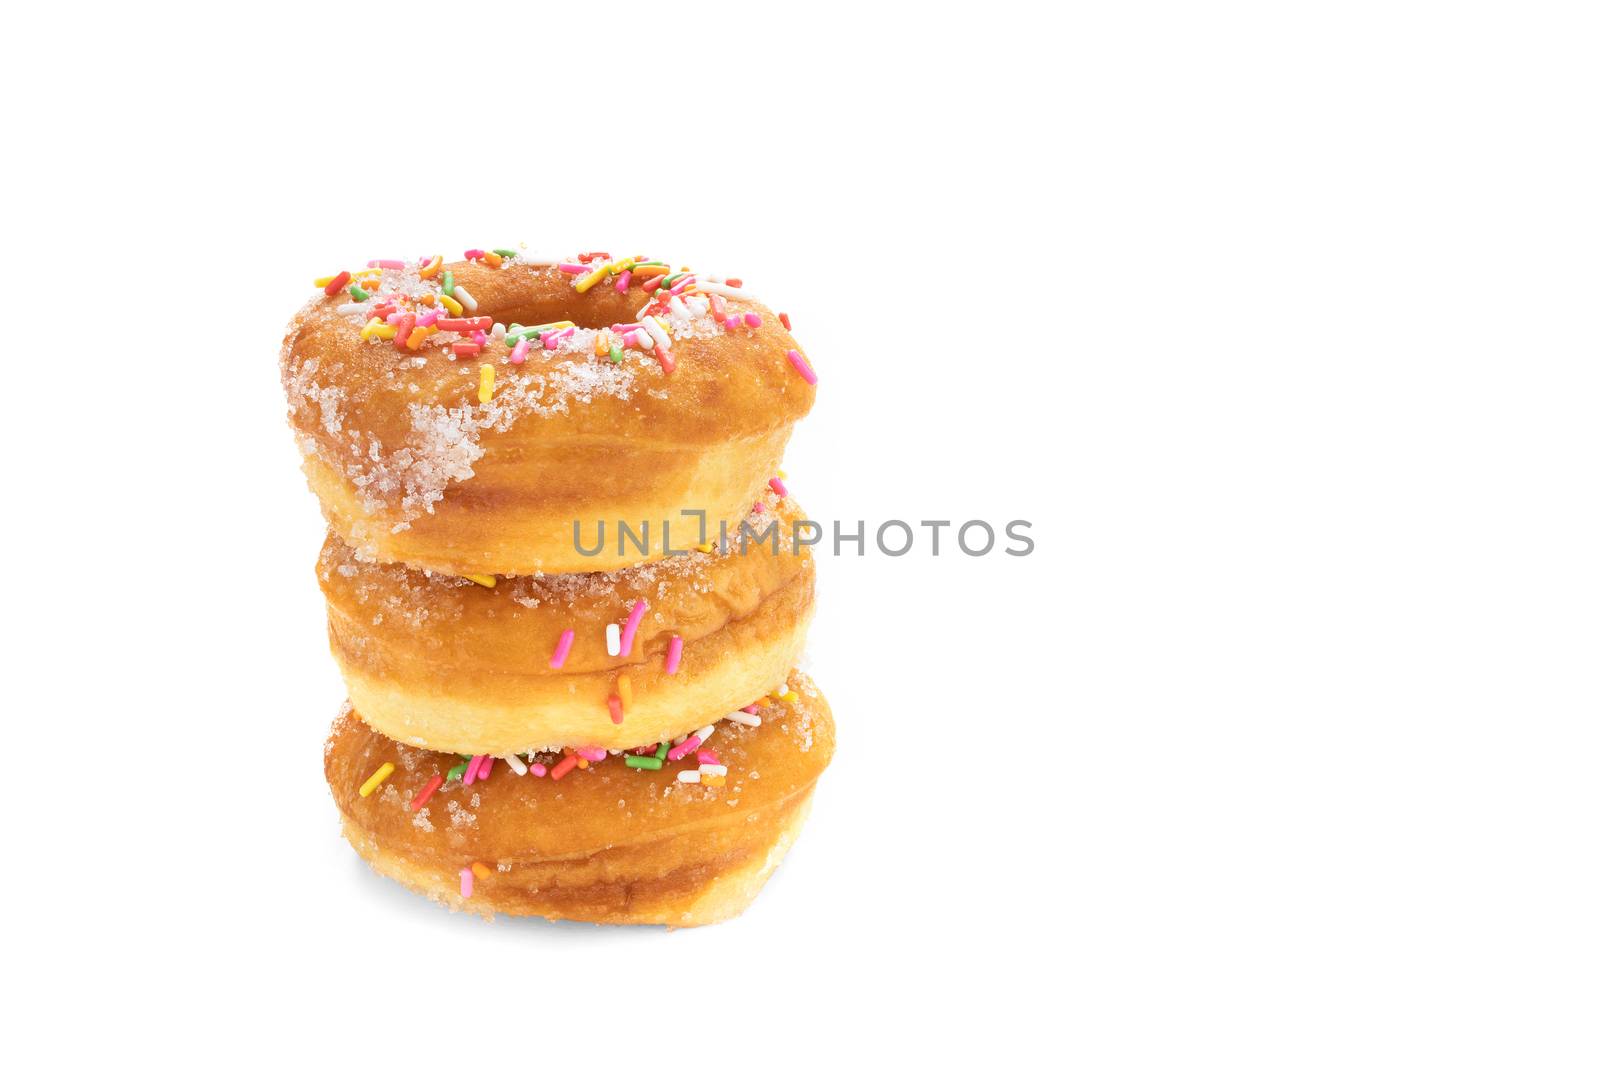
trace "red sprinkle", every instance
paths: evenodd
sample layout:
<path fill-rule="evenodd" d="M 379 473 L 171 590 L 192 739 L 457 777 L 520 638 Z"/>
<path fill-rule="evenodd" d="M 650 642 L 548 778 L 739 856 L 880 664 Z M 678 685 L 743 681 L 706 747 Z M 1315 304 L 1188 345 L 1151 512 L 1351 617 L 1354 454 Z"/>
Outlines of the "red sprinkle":
<path fill-rule="evenodd" d="M 605 252 L 589 252 L 578 255 L 579 262 L 588 263 L 596 259 L 604 258 L 609 260 L 611 257 L 609 253 Z"/>
<path fill-rule="evenodd" d="M 742 280 L 737 278 L 728 278 L 724 282 L 727 286 L 735 288 L 742 288 Z"/>
<path fill-rule="evenodd" d="M 464 254 L 464 258 L 468 260 L 477 260 L 483 258 L 485 252 L 480 249 L 469 249 Z"/>
<path fill-rule="evenodd" d="M 400 321 L 397 325 L 397 331 L 394 341 L 394 346 L 402 352 L 407 351 L 406 343 L 415 325 L 417 316 L 413 313 L 405 313 L 400 317 Z"/>
<path fill-rule="evenodd" d="M 478 330 L 487 330 L 493 327 L 493 317 L 484 316 L 465 319 L 443 318 L 438 319 L 435 324 L 441 329 L 461 333 L 468 333 Z"/>
<path fill-rule="evenodd" d="M 669 351 L 659 346 L 655 348 L 654 355 L 658 360 L 665 374 L 671 374 L 675 369 L 675 361 Z"/>
<path fill-rule="evenodd" d="M 443 782 L 443 775 L 435 774 L 411 803 L 411 810 L 418 811 L 431 797 Z"/>
<path fill-rule="evenodd" d="M 324 289 L 325 294 L 330 297 L 337 296 L 351 279 L 351 273 L 347 270 L 339 273 Z"/>
<path fill-rule="evenodd" d="M 621 724 L 624 720 L 624 714 L 621 700 L 619 695 L 615 694 L 609 694 L 607 698 L 607 702 L 611 720 L 615 724 Z"/>
<path fill-rule="evenodd" d="M 786 330 L 792 330 L 792 325 L 786 312 L 780 312 L 779 317 L 780 321 Z"/>
<path fill-rule="evenodd" d="M 458 356 L 470 356 L 477 355 L 482 349 L 482 345 L 471 342 L 457 342 L 452 344 L 451 348 L 453 353 Z"/>
<path fill-rule="evenodd" d="M 569 754 L 552 768 L 550 772 L 550 777 L 554 780 L 559 780 L 569 772 L 577 765 L 578 759 L 576 755 Z"/>
<path fill-rule="evenodd" d="M 660 286 L 663 276 L 657 275 L 649 278 L 641 285 L 644 292 L 652 292 Z"/>

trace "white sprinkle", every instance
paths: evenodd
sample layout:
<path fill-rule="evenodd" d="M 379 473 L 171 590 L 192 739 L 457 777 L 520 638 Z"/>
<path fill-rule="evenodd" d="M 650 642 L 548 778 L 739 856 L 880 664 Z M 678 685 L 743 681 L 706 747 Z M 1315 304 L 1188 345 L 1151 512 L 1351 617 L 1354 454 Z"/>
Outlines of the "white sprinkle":
<path fill-rule="evenodd" d="M 606 639 L 607 654 L 614 657 L 620 655 L 620 628 L 617 623 L 607 624 L 605 633 Z"/>
<path fill-rule="evenodd" d="M 463 286 L 457 284 L 454 288 L 453 296 L 463 307 L 468 313 L 475 313 L 478 308 L 477 302 Z"/>
<path fill-rule="evenodd" d="M 713 724 L 704 727 L 694 732 L 694 736 L 698 737 L 702 743 L 708 739 L 715 732 L 715 725 Z"/>
<path fill-rule="evenodd" d="M 727 297 L 754 303 L 757 299 L 741 288 L 735 288 L 707 280 L 702 280 L 696 283 L 696 288 L 703 292 L 712 292 Z"/>
<path fill-rule="evenodd" d="M 643 321 L 643 325 L 658 345 L 665 349 L 669 349 L 671 345 L 670 337 L 659 321 L 655 316 L 648 316 Z"/>
<path fill-rule="evenodd" d="M 726 776 L 727 772 L 727 767 L 719 764 L 704 764 L 699 767 L 698 772 L 703 775 L 722 776 Z"/>
<path fill-rule="evenodd" d="M 524 776 L 527 772 L 527 767 L 525 763 L 514 754 L 507 754 L 504 758 L 509 767 L 519 776 Z"/>
<path fill-rule="evenodd" d="M 787 694 L 789 690 L 786 683 L 780 683 L 777 692 L 778 697 L 781 697 Z"/>
<path fill-rule="evenodd" d="M 728 713 L 725 718 L 730 721 L 741 724 L 756 727 L 762 725 L 762 719 L 757 716 L 741 710 Z"/>
<path fill-rule="evenodd" d="M 505 324 L 499 322 L 495 322 L 490 331 L 490 336 L 493 341 L 499 342 L 503 342 L 506 334 L 506 328 Z"/>
<path fill-rule="evenodd" d="M 695 784 L 701 782 L 701 772 L 697 770 L 685 770 L 678 772 L 677 779 L 680 783 Z"/>
<path fill-rule="evenodd" d="M 336 313 L 342 315 L 353 315 L 367 313 L 371 310 L 362 302 L 343 304 L 336 309 Z"/>

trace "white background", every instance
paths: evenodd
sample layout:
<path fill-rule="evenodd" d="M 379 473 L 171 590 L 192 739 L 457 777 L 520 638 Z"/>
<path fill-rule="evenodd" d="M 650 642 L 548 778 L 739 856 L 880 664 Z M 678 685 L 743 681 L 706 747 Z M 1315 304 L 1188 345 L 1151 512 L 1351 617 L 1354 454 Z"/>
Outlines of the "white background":
<path fill-rule="evenodd" d="M 1094 5 L 1061 13 L 989 3 L 960 10 L 688 5 L 360 5 L 22 10 L 8 28 L 8 328 L 9 760 L 8 1050 L 17 1061 L 86 1051 L 412 1063 L 662 1058 L 702 1064 L 873 1057 L 1092 1063 L 1593 1063 L 1599 1052 L 1597 801 L 1596 208 L 1596 35 L 1582 8 L 1534 4 Z M 322 529 L 284 421 L 275 359 L 284 324 L 318 276 L 363 259 L 523 242 L 537 249 L 636 248 L 739 276 L 793 320 L 822 384 L 786 462 L 796 497 L 820 519 L 1031 519 L 1033 556 L 825 558 L 809 660 L 838 713 L 840 746 L 803 837 L 764 895 L 735 923 L 671 934 L 453 916 L 370 874 L 341 840 L 320 768 L 322 735 L 341 698 L 311 567 Z"/>

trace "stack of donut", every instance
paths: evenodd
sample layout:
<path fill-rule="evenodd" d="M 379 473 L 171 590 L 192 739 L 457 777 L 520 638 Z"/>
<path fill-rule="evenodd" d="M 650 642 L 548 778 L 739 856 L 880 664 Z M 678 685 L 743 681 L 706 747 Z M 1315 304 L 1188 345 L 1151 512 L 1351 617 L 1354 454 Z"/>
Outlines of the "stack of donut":
<path fill-rule="evenodd" d="M 305 471 L 330 526 L 317 571 L 328 606 L 330 644 L 350 694 L 325 747 L 325 771 L 349 841 L 374 869 L 455 909 L 613 923 L 697 926 L 735 916 L 748 905 L 796 837 L 833 747 L 833 722 L 824 698 L 796 667 L 813 609 L 814 568 L 778 466 L 794 423 L 810 409 L 817 379 L 787 325 L 733 280 L 678 269 L 647 257 L 589 253 L 557 261 L 502 249 L 469 251 L 463 259 L 382 260 L 317 281 L 321 292 L 290 323 L 280 364 Z"/>

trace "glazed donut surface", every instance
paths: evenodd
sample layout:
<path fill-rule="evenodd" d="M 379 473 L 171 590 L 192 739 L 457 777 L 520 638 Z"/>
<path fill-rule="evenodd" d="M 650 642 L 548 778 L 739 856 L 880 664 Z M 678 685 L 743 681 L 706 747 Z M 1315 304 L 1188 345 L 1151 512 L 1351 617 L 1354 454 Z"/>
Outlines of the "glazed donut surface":
<path fill-rule="evenodd" d="M 449 264 L 427 280 L 413 267 L 382 271 L 365 302 L 346 291 L 312 300 L 293 320 L 284 341 L 280 368 L 307 477 L 333 529 L 367 558 L 405 563 L 446 574 L 520 574 L 584 572 L 628 566 L 663 555 L 659 545 L 588 557 L 575 549 L 574 522 L 588 545 L 600 526 L 681 523 L 684 510 L 705 510 L 712 525 L 741 516 L 775 472 L 794 422 L 809 410 L 815 391 L 788 356 L 798 346 L 775 314 L 739 291 L 705 281 L 722 293 L 688 291 L 656 319 L 671 334 L 665 360 L 628 346 L 616 361 L 594 350 L 614 326 L 630 324 L 655 298 L 636 285 L 621 293 L 609 279 L 580 294 L 560 268 L 509 259 L 498 269 L 471 262 Z M 459 325 L 574 323 L 551 348 L 532 343 L 521 364 L 512 363 L 514 348 L 490 336 L 480 352 L 455 358 L 446 342 L 469 336 L 446 329 L 423 339 L 414 350 L 377 334 L 362 335 L 371 308 L 424 315 L 440 308 L 443 271 L 476 302 L 476 312 L 438 320 Z M 720 324 L 710 309 L 713 296 L 726 311 Z M 484 368 L 495 372 L 483 402 Z"/>
<path fill-rule="evenodd" d="M 792 522 L 804 517 L 796 505 L 769 494 L 762 513 L 747 517 L 758 544 L 731 530 L 726 550 L 698 551 L 616 572 L 500 579 L 489 589 L 463 578 L 429 575 L 400 565 L 365 563 L 331 534 L 319 559 L 318 574 L 328 605 L 330 645 L 353 701 L 371 727 L 404 743 L 438 751 L 503 755 L 578 745 L 624 748 L 659 742 L 702 725 L 709 709 L 739 707 L 778 687 L 800 656 L 813 609 L 814 568 L 809 549 L 794 542 Z M 627 655 L 609 655 L 605 628 L 616 623 L 620 637 L 633 608 L 642 599 L 645 605 Z M 567 629 L 574 634 L 562 667 L 550 665 Z M 682 641 L 675 673 L 666 672 L 673 637 Z M 622 723 L 613 722 L 611 697 L 621 706 Z"/>
<path fill-rule="evenodd" d="M 795 672 L 787 682 L 795 701 L 775 701 L 761 711 L 760 727 L 721 721 L 703 747 L 729 769 L 721 785 L 681 783 L 675 771 L 697 766 L 694 755 L 659 770 L 635 770 L 615 755 L 557 779 L 514 774 L 502 764 L 484 781 L 447 783 L 414 810 L 414 801 L 434 777 L 448 771 L 457 758 L 399 745 L 369 728 L 350 711 L 336 720 L 325 750 L 325 773 L 351 842 L 376 870 L 454 909 L 601 922 L 697 925 L 738 915 L 776 865 L 805 817 L 813 786 L 833 755 L 833 722 L 826 702 L 807 677 Z M 395 770 L 364 798 L 361 787 L 385 763 Z M 471 897 L 464 897 L 462 871 L 476 862 L 489 872 L 471 879 Z"/>

